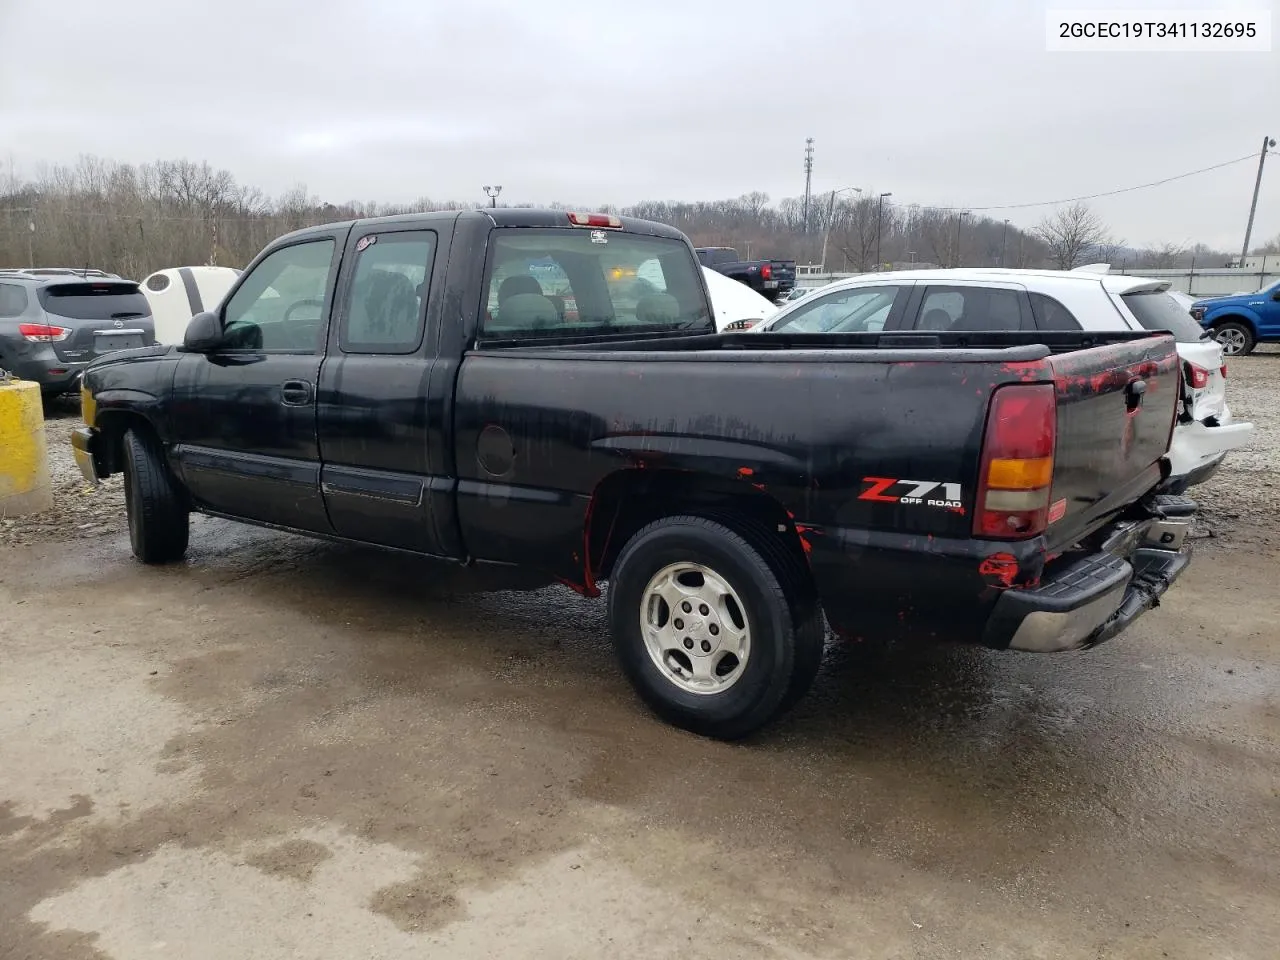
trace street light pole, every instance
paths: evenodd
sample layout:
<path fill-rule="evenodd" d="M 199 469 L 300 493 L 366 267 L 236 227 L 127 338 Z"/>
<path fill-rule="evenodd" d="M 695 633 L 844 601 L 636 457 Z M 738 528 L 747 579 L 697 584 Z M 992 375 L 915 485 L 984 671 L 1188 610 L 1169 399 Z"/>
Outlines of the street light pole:
<path fill-rule="evenodd" d="M 1007 235 L 1008 227 L 1010 220 L 1006 218 L 1003 222 L 1002 239 L 999 265 L 1002 269 L 1005 265 L 1005 259 Z"/>
<path fill-rule="evenodd" d="M 1276 147 L 1276 139 L 1264 136 L 1260 154 L 1259 163 L 1242 250 L 1240 264 L 1242 268 L 1248 255 L 1251 236 L 1259 193 L 1264 164 L 1268 149 Z"/>
<path fill-rule="evenodd" d="M 844 188 L 834 189 L 830 192 L 829 207 L 824 232 L 821 260 L 822 271 L 825 273 L 825 268 L 829 236 L 831 224 L 833 218 L 835 199 L 837 194 L 849 191 L 853 191 L 858 193 L 862 193 L 862 188 L 856 187 L 846 187 Z"/>
<path fill-rule="evenodd" d="M 497 199 L 502 190 L 502 185 L 492 186 L 487 185 L 482 188 L 490 200 L 490 208 L 496 208 Z"/>
<path fill-rule="evenodd" d="M 892 196 L 892 192 L 884 192 L 879 195 L 877 217 L 876 244 L 876 270 L 880 271 L 880 254 L 881 232 L 883 204 L 885 198 Z"/>

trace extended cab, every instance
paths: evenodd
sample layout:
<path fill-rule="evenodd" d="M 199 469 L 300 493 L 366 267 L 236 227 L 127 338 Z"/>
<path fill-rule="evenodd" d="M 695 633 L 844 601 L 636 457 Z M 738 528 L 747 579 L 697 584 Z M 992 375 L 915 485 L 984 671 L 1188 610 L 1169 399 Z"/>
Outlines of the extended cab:
<path fill-rule="evenodd" d="M 1194 503 L 1155 495 L 1181 391 L 1173 337 L 1146 333 L 716 334 L 702 273 L 687 238 L 667 226 L 609 216 L 489 209 L 347 222 L 306 229 L 274 241 L 244 272 L 218 311 L 193 317 L 183 344 L 126 351 L 91 364 L 82 387 L 84 426 L 72 436 L 77 462 L 91 482 L 123 471 L 132 550 L 143 563 L 175 562 L 187 551 L 190 510 L 317 536 L 378 545 L 456 561 L 537 567 L 590 597 L 608 580 L 610 628 L 622 666 L 645 700 L 669 721 L 712 736 L 737 738 L 762 725 L 806 692 L 823 656 L 824 618 L 844 637 L 922 636 L 1039 652 L 1088 647 L 1114 636 L 1158 600 L 1188 562 L 1182 544 Z"/>
<path fill-rule="evenodd" d="M 699 261 L 704 266 L 740 282 L 757 292 L 776 302 L 782 298 L 796 285 L 796 265 L 794 260 L 771 259 L 765 260 L 742 260 L 737 250 L 727 247 L 704 247 L 696 250 Z"/>

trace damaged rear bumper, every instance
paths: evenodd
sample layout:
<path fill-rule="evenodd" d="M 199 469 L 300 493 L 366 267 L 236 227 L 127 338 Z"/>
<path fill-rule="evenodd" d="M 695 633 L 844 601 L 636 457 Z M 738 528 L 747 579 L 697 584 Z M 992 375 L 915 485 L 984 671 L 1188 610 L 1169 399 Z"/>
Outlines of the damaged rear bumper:
<path fill-rule="evenodd" d="M 1158 602 L 1190 562 L 1185 541 L 1196 508 L 1194 502 L 1181 497 L 1157 497 L 1155 515 L 1139 521 L 1119 524 L 1098 550 L 1058 568 L 1036 587 L 1008 589 L 1001 594 L 986 626 L 983 643 L 995 647 L 1040 652 L 1052 652 L 1088 648 L 1115 637 Z"/>

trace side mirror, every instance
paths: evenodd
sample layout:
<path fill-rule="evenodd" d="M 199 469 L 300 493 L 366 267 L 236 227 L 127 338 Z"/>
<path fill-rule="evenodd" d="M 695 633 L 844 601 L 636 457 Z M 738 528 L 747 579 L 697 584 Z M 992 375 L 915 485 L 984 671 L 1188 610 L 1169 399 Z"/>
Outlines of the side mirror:
<path fill-rule="evenodd" d="M 186 352 L 207 353 L 219 347 L 223 341 L 223 331 L 220 317 L 215 312 L 203 312 L 193 316 L 184 333 L 183 348 Z"/>

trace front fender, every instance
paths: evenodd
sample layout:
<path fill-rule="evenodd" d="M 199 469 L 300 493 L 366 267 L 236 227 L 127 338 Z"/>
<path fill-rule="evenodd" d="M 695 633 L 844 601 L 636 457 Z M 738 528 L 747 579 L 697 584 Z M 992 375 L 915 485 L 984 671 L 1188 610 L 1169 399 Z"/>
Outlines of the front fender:
<path fill-rule="evenodd" d="M 1255 311 L 1247 307 L 1238 305 L 1225 305 L 1216 309 L 1206 311 L 1202 324 L 1206 327 L 1210 327 L 1219 322 L 1230 320 L 1244 321 L 1250 325 L 1255 337 L 1261 324 L 1261 319 Z"/>

